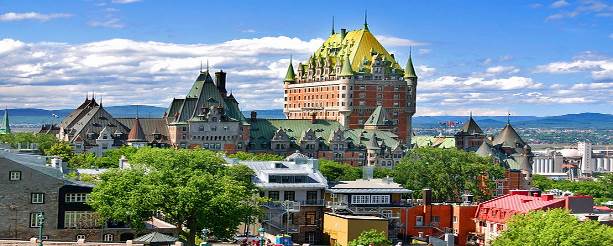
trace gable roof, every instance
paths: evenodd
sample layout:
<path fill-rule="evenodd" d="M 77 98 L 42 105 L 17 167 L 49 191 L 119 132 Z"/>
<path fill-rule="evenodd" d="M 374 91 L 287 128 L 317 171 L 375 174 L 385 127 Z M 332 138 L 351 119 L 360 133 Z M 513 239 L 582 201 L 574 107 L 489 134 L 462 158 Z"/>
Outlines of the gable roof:
<path fill-rule="evenodd" d="M 495 137 L 493 141 L 493 145 L 500 145 L 504 147 L 509 147 L 513 148 L 522 147 L 527 144 L 521 139 L 521 138 L 511 125 L 511 124 L 507 123 L 500 133 Z"/>
<path fill-rule="evenodd" d="M 139 118 L 138 117 L 133 120 L 133 122 L 132 127 L 129 132 L 127 141 L 130 142 L 145 142 L 146 138 L 143 130 L 140 124 Z"/>
<path fill-rule="evenodd" d="M 460 133 L 462 133 L 468 135 L 483 134 L 483 132 L 482 130 L 473 118 L 472 115 L 469 117 L 469 121 L 464 124 L 460 131 Z"/>
<path fill-rule="evenodd" d="M 381 105 L 377 106 L 373 112 L 364 124 L 365 125 L 383 126 L 388 124 L 386 117 L 387 112 L 386 111 Z"/>
<path fill-rule="evenodd" d="M 565 206 L 565 199 L 553 198 L 550 199 L 545 195 L 539 197 L 516 194 L 507 194 L 479 204 L 476 213 L 477 219 L 492 221 L 500 223 L 505 223 L 513 214 L 524 214 L 531 211 L 552 208 L 560 208 Z"/>

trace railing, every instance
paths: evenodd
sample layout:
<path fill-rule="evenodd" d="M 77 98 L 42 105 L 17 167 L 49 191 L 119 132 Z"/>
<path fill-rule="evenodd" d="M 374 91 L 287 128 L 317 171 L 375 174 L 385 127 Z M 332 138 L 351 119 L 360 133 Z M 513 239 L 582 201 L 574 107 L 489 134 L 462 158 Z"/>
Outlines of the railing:
<path fill-rule="evenodd" d="M 315 200 L 307 200 L 299 201 L 301 205 L 319 206 L 323 206 L 325 202 L 325 200 L 321 199 L 317 199 Z"/>

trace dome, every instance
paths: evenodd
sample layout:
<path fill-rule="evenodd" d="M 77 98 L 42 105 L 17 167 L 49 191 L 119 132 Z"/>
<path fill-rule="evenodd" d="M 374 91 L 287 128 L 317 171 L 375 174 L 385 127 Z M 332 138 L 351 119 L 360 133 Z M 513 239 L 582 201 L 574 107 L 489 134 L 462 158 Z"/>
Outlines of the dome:
<path fill-rule="evenodd" d="M 582 156 L 580 152 L 576 149 L 562 149 L 558 151 L 562 154 L 563 157 L 580 157 Z"/>

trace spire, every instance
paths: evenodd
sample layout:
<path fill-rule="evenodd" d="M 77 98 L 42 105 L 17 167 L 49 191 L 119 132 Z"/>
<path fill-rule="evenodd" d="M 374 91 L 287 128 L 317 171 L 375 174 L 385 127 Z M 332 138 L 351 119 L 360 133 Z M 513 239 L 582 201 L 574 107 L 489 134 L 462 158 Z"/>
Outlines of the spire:
<path fill-rule="evenodd" d="M 209 71 L 209 60 L 207 59 L 206 66 L 206 70 L 208 74 Z"/>
<path fill-rule="evenodd" d="M 510 114 L 508 111 L 507 116 L 507 125 L 510 125 Z"/>
<path fill-rule="evenodd" d="M 202 73 L 203 64 L 201 59 L 200 64 L 200 72 Z"/>
<path fill-rule="evenodd" d="M 147 142 L 144 132 L 142 128 L 138 117 L 136 117 L 133 122 L 132 127 L 129 132 L 127 141 L 130 142 Z"/>
<path fill-rule="evenodd" d="M 365 9 L 364 22 L 364 29 L 366 30 L 370 30 L 368 29 L 367 16 L 367 9 Z"/>
<path fill-rule="evenodd" d="M 347 55 L 344 60 L 342 65 L 342 69 L 340 75 L 338 76 L 353 76 L 353 73 L 350 60 L 349 61 L 349 56 Z"/>
<path fill-rule="evenodd" d="M 0 133 L 5 134 L 10 134 L 11 132 L 9 121 L 9 119 L 8 108 L 5 106 L 3 121 L 3 123 L 0 128 Z"/>
<path fill-rule="evenodd" d="M 417 78 L 417 75 L 416 75 L 412 60 L 412 48 L 410 48 L 410 52 L 408 60 L 405 68 L 404 75 L 405 78 Z"/>
<path fill-rule="evenodd" d="M 295 82 L 295 76 L 294 69 L 292 63 L 292 57 L 290 54 L 290 60 L 287 72 L 285 77 L 284 82 L 288 83 L 292 83 Z"/>
<path fill-rule="evenodd" d="M 335 33 L 334 20 L 334 16 L 332 16 L 332 27 L 331 34 L 334 35 Z"/>

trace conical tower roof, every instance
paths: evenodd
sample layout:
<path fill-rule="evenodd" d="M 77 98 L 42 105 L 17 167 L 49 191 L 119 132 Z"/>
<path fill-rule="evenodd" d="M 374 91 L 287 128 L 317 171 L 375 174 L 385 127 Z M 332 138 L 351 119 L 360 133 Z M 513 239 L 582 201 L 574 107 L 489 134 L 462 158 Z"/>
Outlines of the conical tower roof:
<path fill-rule="evenodd" d="M 11 133 L 11 131 L 9 121 L 9 117 L 8 108 L 5 108 L 4 113 L 3 122 L 1 126 L 0 124 L 0 133 L 7 134 Z"/>
<path fill-rule="evenodd" d="M 483 134 L 482 130 L 473 118 L 471 113 L 471 115 L 468 122 L 464 124 L 460 132 L 469 135 L 479 134 Z"/>
<path fill-rule="evenodd" d="M 522 147 L 526 144 L 525 143 L 511 125 L 510 123 L 507 123 L 500 133 L 495 137 L 493 141 L 493 145 L 500 145 L 504 147 L 509 147 L 513 148 Z"/>
<path fill-rule="evenodd" d="M 406 65 L 404 71 L 404 77 L 407 78 L 417 78 L 417 77 L 413 64 L 412 59 L 412 55 L 410 54 Z"/>
<path fill-rule="evenodd" d="M 494 153 L 491 146 L 485 141 L 483 141 L 483 142 L 477 150 L 476 153 L 478 155 L 484 157 L 494 156 Z"/>
<path fill-rule="evenodd" d="M 290 61 L 286 75 L 284 81 L 284 82 L 291 83 L 295 82 L 295 74 L 294 69 L 292 64 L 292 60 L 290 57 Z"/>
<path fill-rule="evenodd" d="M 374 132 L 371 137 L 367 143 L 367 149 L 380 149 L 377 139 L 376 135 Z"/>
<path fill-rule="evenodd" d="M 377 106 L 366 122 L 365 121 L 364 125 L 372 125 L 379 126 L 386 125 L 386 116 L 385 118 L 386 113 L 385 109 L 381 106 Z"/>
<path fill-rule="evenodd" d="M 352 69 L 350 59 L 349 61 L 349 56 L 345 56 L 343 63 L 341 72 L 339 76 L 353 76 L 354 74 Z"/>
<path fill-rule="evenodd" d="M 127 141 L 130 142 L 146 142 L 146 138 L 144 132 L 142 128 L 139 120 L 137 116 L 134 121 L 131 129 L 128 135 L 128 137 Z"/>

